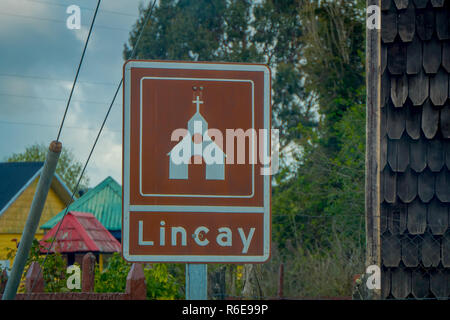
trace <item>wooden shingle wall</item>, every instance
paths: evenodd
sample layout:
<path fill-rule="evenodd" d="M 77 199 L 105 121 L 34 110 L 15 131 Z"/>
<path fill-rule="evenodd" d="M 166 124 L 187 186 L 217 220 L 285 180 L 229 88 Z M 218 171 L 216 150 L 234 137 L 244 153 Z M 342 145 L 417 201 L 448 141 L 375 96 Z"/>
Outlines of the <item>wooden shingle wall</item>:
<path fill-rule="evenodd" d="M 381 59 L 381 113 L 380 216 L 380 229 L 382 276 L 382 298 L 409 299 L 450 298 L 450 77 L 450 0 L 382 0 Z"/>

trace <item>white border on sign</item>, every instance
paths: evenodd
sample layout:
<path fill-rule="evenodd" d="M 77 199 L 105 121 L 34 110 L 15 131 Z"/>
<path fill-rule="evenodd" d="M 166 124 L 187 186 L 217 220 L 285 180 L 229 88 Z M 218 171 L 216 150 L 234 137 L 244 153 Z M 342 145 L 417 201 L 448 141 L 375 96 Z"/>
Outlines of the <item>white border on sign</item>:
<path fill-rule="evenodd" d="M 181 197 L 204 198 L 251 198 L 254 196 L 255 180 L 255 165 L 256 164 L 252 163 L 252 190 L 251 194 L 247 195 L 213 195 L 191 194 L 147 194 L 143 193 L 142 188 L 142 132 L 143 128 L 142 119 L 143 112 L 142 101 L 142 91 L 143 93 L 142 84 L 143 80 L 149 79 L 154 80 L 183 80 L 190 81 L 194 80 L 201 81 L 232 82 L 247 82 L 251 83 L 252 89 L 252 94 L 251 92 L 252 100 L 252 124 L 251 129 L 254 129 L 254 83 L 252 80 L 230 79 L 206 78 L 191 78 L 169 77 L 142 77 L 140 80 L 140 137 L 139 142 L 140 146 L 139 163 L 139 189 L 141 196 L 148 197 Z M 253 135 L 252 140 L 252 150 L 254 150 L 255 137 Z M 254 132 L 251 133 L 254 135 Z"/>
<path fill-rule="evenodd" d="M 195 63 L 160 62 L 141 61 L 129 61 L 125 63 L 124 80 L 124 136 L 123 146 L 124 150 L 123 169 L 123 223 L 122 230 L 129 230 L 130 224 L 130 211 L 135 211 L 156 212 L 179 212 L 187 206 L 137 206 L 130 204 L 130 115 L 131 91 L 130 81 L 131 79 L 131 68 L 187 69 L 198 70 L 212 70 L 245 71 L 264 72 L 264 129 L 270 130 L 270 71 L 266 66 L 260 65 L 230 64 Z M 259 256 L 242 256 L 202 255 L 198 256 L 188 255 L 129 255 L 129 232 L 123 232 L 122 237 L 123 257 L 130 262 L 171 262 L 202 263 L 215 262 L 219 263 L 260 262 L 264 262 L 270 257 L 270 200 L 271 196 L 270 191 L 270 175 L 264 176 L 264 207 L 236 207 L 214 206 L 188 206 L 190 210 L 197 212 L 237 212 L 241 213 L 250 212 L 264 213 L 263 251 L 263 255 Z M 270 134 L 264 142 L 264 151 L 270 143 Z"/>

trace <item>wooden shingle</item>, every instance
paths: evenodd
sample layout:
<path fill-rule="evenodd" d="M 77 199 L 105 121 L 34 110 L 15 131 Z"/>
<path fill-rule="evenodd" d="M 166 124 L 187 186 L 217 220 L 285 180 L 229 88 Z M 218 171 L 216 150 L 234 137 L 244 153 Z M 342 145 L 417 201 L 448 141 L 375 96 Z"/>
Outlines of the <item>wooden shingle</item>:
<path fill-rule="evenodd" d="M 421 172 L 425 169 L 427 165 L 426 154 L 427 145 L 425 140 L 422 136 L 419 140 L 410 142 L 410 165 L 413 170 L 417 172 Z"/>
<path fill-rule="evenodd" d="M 411 292 L 411 271 L 404 268 L 394 268 L 391 272 L 392 285 L 391 286 L 391 292 L 394 297 L 398 299 L 406 299 Z"/>
<path fill-rule="evenodd" d="M 397 35 L 397 13 L 396 11 L 392 6 L 391 9 L 387 11 L 382 11 L 381 17 L 382 23 L 385 27 L 382 28 L 381 33 L 381 37 L 383 42 L 386 43 L 393 43 Z"/>
<path fill-rule="evenodd" d="M 412 171 L 409 167 L 405 172 L 399 172 L 397 178 L 397 194 L 400 199 L 405 203 L 409 203 L 413 201 L 416 197 L 418 192 L 418 181 L 417 174 Z"/>
<path fill-rule="evenodd" d="M 418 177 L 418 193 L 419 197 L 422 202 L 427 203 L 431 201 L 435 194 L 435 175 L 428 169 L 420 173 Z"/>
<path fill-rule="evenodd" d="M 427 74 L 436 74 L 438 71 L 442 61 L 442 47 L 441 43 L 437 38 L 433 37 L 430 41 L 425 41 L 423 44 L 423 65 L 424 69 Z"/>
<path fill-rule="evenodd" d="M 394 139 L 400 139 L 403 134 L 405 130 L 406 124 L 406 115 L 405 108 L 397 108 L 392 105 L 394 104 L 389 103 L 387 109 L 387 133 L 389 138 Z"/>
<path fill-rule="evenodd" d="M 450 139 L 450 103 L 446 103 L 448 104 L 442 108 L 440 112 L 440 124 L 442 136 L 447 139 Z M 450 167 L 448 167 L 449 168 L 450 170 Z"/>
<path fill-rule="evenodd" d="M 436 194 L 439 200 L 445 203 L 449 203 L 450 201 L 450 171 L 446 169 L 443 170 L 437 174 L 436 181 Z"/>
<path fill-rule="evenodd" d="M 427 206 L 417 198 L 415 200 L 408 204 L 407 211 L 408 211 L 407 226 L 409 233 L 413 235 L 424 234 L 427 224 Z"/>
<path fill-rule="evenodd" d="M 419 269 L 414 269 L 412 272 L 412 294 L 413 294 L 415 298 L 422 299 L 428 296 L 429 292 L 429 276 L 427 272 Z"/>
<path fill-rule="evenodd" d="M 417 267 L 419 264 L 419 239 L 416 237 L 407 237 L 409 236 L 405 237 L 401 240 L 402 252 L 402 260 L 405 266 L 408 267 Z"/>
<path fill-rule="evenodd" d="M 415 35 L 413 38 L 412 42 L 408 43 L 407 46 L 407 73 L 410 74 L 415 74 L 419 73 L 422 69 L 423 53 L 422 47 L 422 43 L 419 38 Z"/>
<path fill-rule="evenodd" d="M 438 298 L 447 298 L 448 300 L 448 293 L 447 289 L 448 285 L 447 276 L 446 272 L 442 269 L 439 268 L 430 272 L 430 289 L 433 294 Z"/>
<path fill-rule="evenodd" d="M 450 72 L 450 41 L 445 41 L 444 43 L 443 41 L 442 59 L 442 65 L 449 74 Z"/>
<path fill-rule="evenodd" d="M 406 72 L 407 50 L 407 45 L 397 42 L 396 42 L 388 47 L 388 60 L 387 64 L 389 72 L 393 75 L 402 75 Z M 393 81 L 393 79 L 390 80 Z"/>
<path fill-rule="evenodd" d="M 391 4 L 392 0 L 381 0 L 381 9 L 384 11 L 386 11 L 390 9 L 391 8 Z"/>
<path fill-rule="evenodd" d="M 420 122 L 421 120 L 421 114 L 422 108 L 418 107 L 413 106 L 407 99 L 407 102 L 404 108 L 405 108 L 406 116 L 406 131 L 409 137 L 412 139 L 416 140 L 420 138 L 421 134 Z"/>
<path fill-rule="evenodd" d="M 386 166 L 383 172 L 383 180 L 384 200 L 388 203 L 395 203 L 397 194 L 396 193 L 397 174 L 391 170 L 389 166 Z"/>
<path fill-rule="evenodd" d="M 414 3 L 416 8 L 421 9 L 426 8 L 428 1 L 429 0 L 413 0 Z"/>
<path fill-rule="evenodd" d="M 444 140 L 444 144 L 443 142 L 444 148 L 444 152 L 447 170 L 450 170 L 450 140 Z"/>
<path fill-rule="evenodd" d="M 381 294 L 383 299 L 386 299 L 390 294 L 391 276 L 390 269 L 388 268 L 383 268 L 381 274 Z"/>
<path fill-rule="evenodd" d="M 439 139 L 434 139 L 427 142 L 427 164 L 431 171 L 436 172 L 440 172 L 444 165 L 444 155 L 442 141 Z"/>
<path fill-rule="evenodd" d="M 392 235 L 396 235 L 403 234 L 406 230 L 407 213 L 407 209 L 406 204 L 398 202 L 396 204 L 387 206 L 388 216 L 388 229 Z"/>
<path fill-rule="evenodd" d="M 446 71 L 442 68 L 440 68 L 437 74 L 430 77 L 430 98 L 432 102 L 435 106 L 443 106 L 448 98 L 449 81 L 449 77 Z"/>
<path fill-rule="evenodd" d="M 422 105 L 428 97 L 429 93 L 429 77 L 425 74 L 420 65 L 420 71 L 415 75 L 411 75 L 408 77 L 409 81 L 409 97 L 414 105 L 417 106 Z M 385 80 L 389 82 L 389 79 Z"/>
<path fill-rule="evenodd" d="M 381 254 L 384 266 L 389 267 L 398 267 L 401 257 L 401 244 L 398 238 L 388 232 L 388 233 L 383 234 L 382 239 Z"/>
<path fill-rule="evenodd" d="M 398 10 L 404 9 L 408 7 L 409 0 L 394 0 L 394 2 Z"/>
<path fill-rule="evenodd" d="M 448 230 L 442 239 L 442 251 L 441 249 L 442 262 L 443 266 L 447 268 L 450 268 L 450 230 Z M 450 207 L 449 209 L 449 215 L 450 213 Z"/>
<path fill-rule="evenodd" d="M 433 7 L 439 7 L 437 8 L 443 7 L 443 6 L 445 2 L 445 0 L 431 0 L 431 3 Z"/>
<path fill-rule="evenodd" d="M 435 15 L 433 10 L 416 10 L 416 31 L 420 39 L 424 41 L 431 40 L 433 34 L 435 29 Z M 388 27 L 383 25 L 383 28 Z"/>
<path fill-rule="evenodd" d="M 400 37 L 403 42 L 412 42 L 415 32 L 415 11 L 414 7 L 412 3 L 408 4 L 411 1 L 403 1 L 402 6 L 406 5 L 407 9 L 399 12 L 398 17 L 398 32 Z"/>
<path fill-rule="evenodd" d="M 395 171 L 398 172 L 404 172 L 408 170 L 410 162 L 409 142 L 410 140 L 406 134 L 404 134 L 398 142 L 397 147 L 397 167 Z"/>
<path fill-rule="evenodd" d="M 433 235 L 444 235 L 448 227 L 448 207 L 437 199 L 436 198 L 432 200 L 428 207 L 428 223 L 430 228 Z"/>
<path fill-rule="evenodd" d="M 427 232 L 427 233 L 423 235 L 421 250 L 421 259 L 423 266 L 428 268 L 431 267 L 437 267 L 440 262 L 440 252 L 441 248 L 440 241 Z"/>
<path fill-rule="evenodd" d="M 424 134 L 427 139 L 432 139 L 436 134 L 438 130 L 439 122 L 439 116 L 440 110 L 432 105 L 430 101 L 430 99 L 427 99 L 423 106 L 422 115 L 422 120 L 421 124 L 422 126 L 422 130 Z"/>
<path fill-rule="evenodd" d="M 450 21 L 449 23 L 450 16 L 449 11 L 445 8 L 437 10 L 436 15 L 436 27 L 437 37 L 441 40 L 446 40 L 450 38 Z"/>

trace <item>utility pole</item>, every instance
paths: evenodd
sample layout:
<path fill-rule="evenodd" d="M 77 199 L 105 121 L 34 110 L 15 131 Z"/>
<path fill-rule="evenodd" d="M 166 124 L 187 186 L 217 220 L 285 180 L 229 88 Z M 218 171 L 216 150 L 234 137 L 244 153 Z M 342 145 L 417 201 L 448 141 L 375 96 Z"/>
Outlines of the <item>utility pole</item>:
<path fill-rule="evenodd" d="M 30 210 L 22 236 L 20 240 L 20 244 L 13 264 L 12 270 L 3 295 L 1 300 L 14 300 L 16 295 L 29 253 L 43 210 L 44 206 L 55 171 L 62 148 L 62 144 L 57 141 L 52 141 L 49 148 L 42 172 L 41 171 L 39 182 L 32 202 Z"/>

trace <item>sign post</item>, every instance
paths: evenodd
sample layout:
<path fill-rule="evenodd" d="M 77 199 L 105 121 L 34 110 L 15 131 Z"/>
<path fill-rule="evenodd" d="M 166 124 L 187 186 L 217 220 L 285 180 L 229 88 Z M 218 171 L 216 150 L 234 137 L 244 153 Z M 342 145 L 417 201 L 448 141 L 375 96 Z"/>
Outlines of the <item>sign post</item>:
<path fill-rule="evenodd" d="M 207 300 L 207 264 L 186 264 L 186 300 Z"/>
<path fill-rule="evenodd" d="M 271 137 L 270 69 L 264 65 L 252 64 L 177 62 L 130 60 L 124 64 L 123 165 L 123 198 L 122 255 L 129 262 L 149 262 L 186 263 L 187 299 L 206 299 L 206 263 L 263 263 L 270 258 L 271 228 L 270 195 Z"/>

